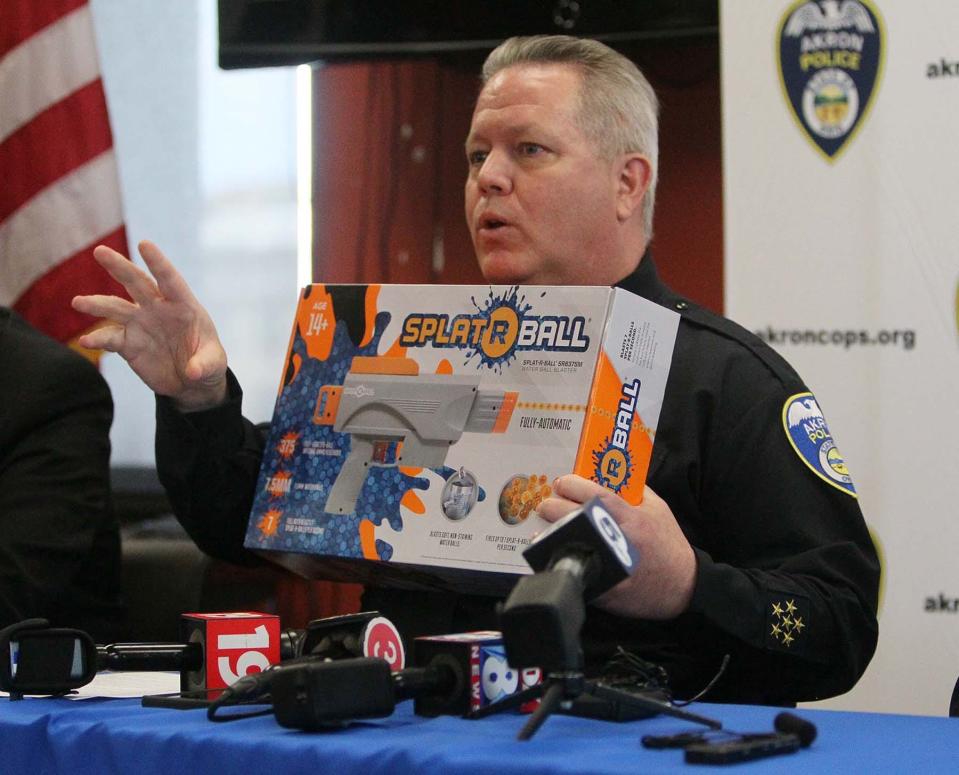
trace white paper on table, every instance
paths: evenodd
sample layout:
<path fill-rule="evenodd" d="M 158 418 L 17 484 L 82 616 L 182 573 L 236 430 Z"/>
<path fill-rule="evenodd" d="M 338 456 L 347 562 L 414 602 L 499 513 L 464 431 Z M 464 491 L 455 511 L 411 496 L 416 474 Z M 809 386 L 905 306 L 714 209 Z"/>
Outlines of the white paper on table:
<path fill-rule="evenodd" d="M 90 683 L 80 688 L 74 693 L 67 695 L 69 699 L 87 699 L 97 697 L 107 697 L 118 698 L 171 693 L 180 691 L 180 672 L 121 672 L 105 671 L 98 673 Z"/>

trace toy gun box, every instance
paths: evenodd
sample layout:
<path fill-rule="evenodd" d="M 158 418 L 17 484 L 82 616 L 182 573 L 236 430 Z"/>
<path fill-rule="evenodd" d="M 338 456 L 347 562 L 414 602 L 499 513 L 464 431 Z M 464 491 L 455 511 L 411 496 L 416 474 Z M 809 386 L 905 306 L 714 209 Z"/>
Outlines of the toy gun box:
<path fill-rule="evenodd" d="M 595 480 L 633 503 L 641 501 L 679 320 L 675 312 L 620 289 L 601 287 L 382 285 L 313 285 L 302 289 L 244 545 L 307 577 L 496 594 L 508 592 L 517 575 L 531 572 L 521 555 L 532 535 L 546 527 L 535 511 L 557 477 L 570 471 Z"/>

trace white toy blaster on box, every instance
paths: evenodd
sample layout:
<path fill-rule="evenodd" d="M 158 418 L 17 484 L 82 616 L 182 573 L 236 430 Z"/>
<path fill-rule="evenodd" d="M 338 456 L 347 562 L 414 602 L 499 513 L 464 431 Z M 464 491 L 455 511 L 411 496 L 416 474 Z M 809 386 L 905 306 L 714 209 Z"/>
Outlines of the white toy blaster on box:
<path fill-rule="evenodd" d="M 332 425 L 335 432 L 351 434 L 351 450 L 329 493 L 325 509 L 330 514 L 354 513 L 357 500 L 371 467 L 403 466 L 437 468 L 445 466 L 449 448 L 459 440 L 464 432 L 501 433 L 506 430 L 516 404 L 518 393 L 499 390 L 481 390 L 479 375 L 420 374 L 418 364 L 410 358 L 356 356 L 342 386 L 325 385 L 320 389 L 313 420 L 318 425 Z M 389 445 L 400 442 L 393 461 L 388 460 Z"/>

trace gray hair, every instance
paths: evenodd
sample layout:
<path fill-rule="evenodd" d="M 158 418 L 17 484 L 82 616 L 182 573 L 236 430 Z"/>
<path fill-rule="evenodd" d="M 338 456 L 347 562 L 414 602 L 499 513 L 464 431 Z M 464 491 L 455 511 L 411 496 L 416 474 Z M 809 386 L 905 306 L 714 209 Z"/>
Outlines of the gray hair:
<path fill-rule="evenodd" d="M 649 159 L 652 168 L 650 184 L 643 203 L 643 219 L 647 238 L 651 237 L 656 185 L 658 177 L 658 101 L 652 88 L 635 63 L 597 40 L 559 35 L 541 36 L 513 37 L 506 40 L 490 53 L 482 67 L 481 78 L 484 85 L 497 73 L 512 66 L 526 64 L 567 64 L 578 68 L 582 75 L 579 98 L 578 123 L 584 133 L 595 145 L 601 156 L 609 159 L 624 153 L 641 153 Z"/>

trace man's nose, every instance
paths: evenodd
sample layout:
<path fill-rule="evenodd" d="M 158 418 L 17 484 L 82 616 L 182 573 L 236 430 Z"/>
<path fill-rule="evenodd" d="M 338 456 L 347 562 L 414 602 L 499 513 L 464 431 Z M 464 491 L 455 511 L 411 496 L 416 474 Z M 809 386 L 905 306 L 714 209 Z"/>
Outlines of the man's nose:
<path fill-rule="evenodd" d="M 512 187 L 512 178 L 508 162 L 501 153 L 490 152 L 485 159 L 477 174 L 477 181 L 480 191 L 485 195 L 501 195 L 509 193 Z"/>

